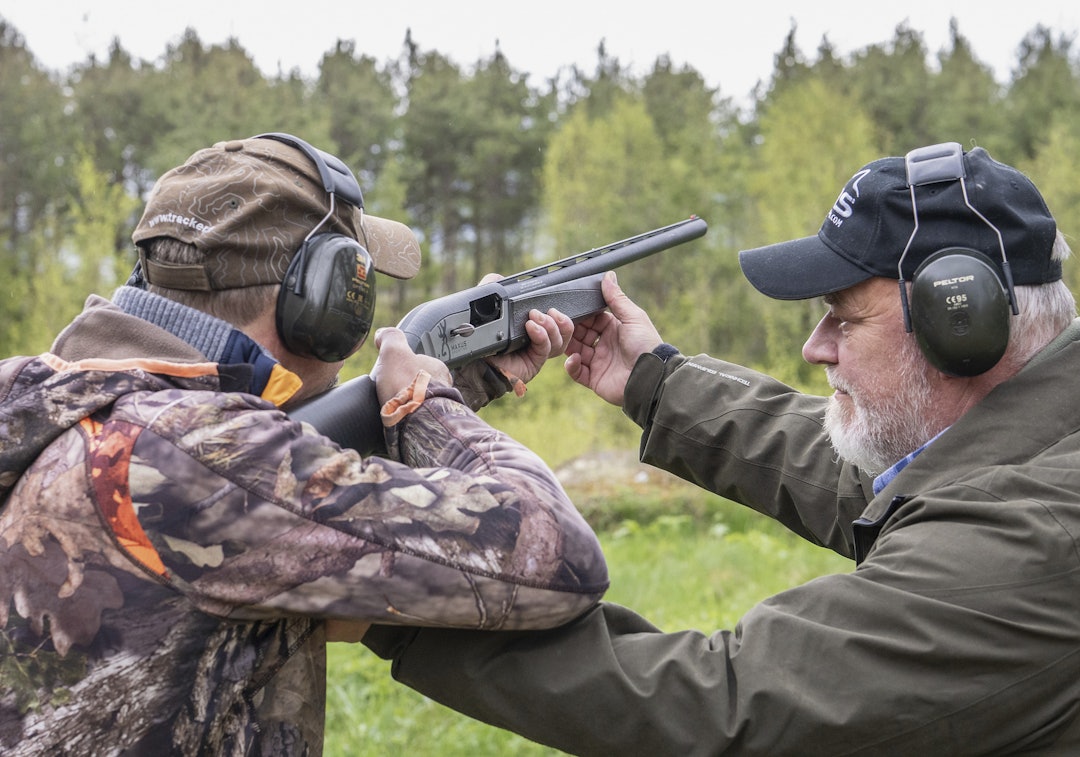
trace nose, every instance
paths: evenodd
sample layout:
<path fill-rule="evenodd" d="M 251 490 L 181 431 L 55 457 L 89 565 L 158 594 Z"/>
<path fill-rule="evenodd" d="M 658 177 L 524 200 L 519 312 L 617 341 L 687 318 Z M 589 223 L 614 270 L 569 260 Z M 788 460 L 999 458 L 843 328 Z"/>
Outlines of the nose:
<path fill-rule="evenodd" d="M 827 312 L 819 322 L 804 344 L 802 350 L 803 359 L 810 364 L 825 365 L 835 365 L 837 361 L 837 338 L 839 331 L 839 320 Z"/>

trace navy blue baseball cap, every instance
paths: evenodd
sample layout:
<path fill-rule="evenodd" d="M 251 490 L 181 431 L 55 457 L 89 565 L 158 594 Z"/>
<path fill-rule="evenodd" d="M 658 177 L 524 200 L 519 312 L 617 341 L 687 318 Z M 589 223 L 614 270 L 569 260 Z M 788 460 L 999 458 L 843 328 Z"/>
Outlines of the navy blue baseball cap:
<path fill-rule="evenodd" d="M 900 278 L 900 261 L 903 254 L 903 278 L 910 281 L 917 267 L 934 252 L 949 247 L 973 248 L 987 255 L 1001 271 L 1003 245 L 1015 285 L 1048 283 L 1062 278 L 1062 264 L 1051 257 L 1056 235 L 1056 223 L 1039 191 L 1024 173 L 994 160 L 982 147 L 964 153 L 957 143 L 944 143 L 914 150 L 905 157 L 886 157 L 865 165 L 846 183 L 816 235 L 742 251 L 738 257 L 745 276 L 761 293 L 776 299 L 795 300 L 811 298 L 846 289 L 872 277 Z M 908 177 L 911 156 L 928 159 L 923 165 L 933 166 L 935 161 L 953 161 L 950 169 L 964 178 L 930 175 L 928 180 Z M 918 212 L 918 232 L 913 211 L 912 184 Z"/>

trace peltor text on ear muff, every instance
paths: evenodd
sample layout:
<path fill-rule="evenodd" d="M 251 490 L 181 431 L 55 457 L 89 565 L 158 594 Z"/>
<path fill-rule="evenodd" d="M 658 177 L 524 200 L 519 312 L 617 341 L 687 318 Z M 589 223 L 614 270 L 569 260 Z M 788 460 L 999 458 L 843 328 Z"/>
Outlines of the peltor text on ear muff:
<path fill-rule="evenodd" d="M 974 376 L 985 372 L 998 363 L 1008 345 L 1011 313 L 1008 296 L 990 259 L 978 251 L 961 248 L 946 248 L 931 255 L 919 267 L 912 278 L 909 305 L 911 329 L 924 356 L 938 370 L 953 376 Z"/>

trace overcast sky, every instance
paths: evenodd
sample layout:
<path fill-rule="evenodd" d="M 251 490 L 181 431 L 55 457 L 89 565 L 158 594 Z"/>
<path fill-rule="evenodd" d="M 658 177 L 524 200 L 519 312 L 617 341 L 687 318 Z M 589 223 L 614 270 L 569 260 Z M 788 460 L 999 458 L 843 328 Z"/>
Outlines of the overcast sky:
<path fill-rule="evenodd" d="M 515 69 L 529 74 L 534 85 L 572 63 L 593 71 L 602 39 L 609 54 L 643 75 L 659 55 L 667 53 L 675 64 L 690 64 L 724 95 L 742 99 L 773 70 L 773 58 L 794 22 L 797 26 L 796 41 L 810 59 L 825 34 L 841 54 L 891 40 L 897 25 L 905 22 L 922 34 L 932 55 L 948 44 L 949 20 L 955 16 L 979 59 L 992 66 L 999 80 L 1005 80 L 1015 65 L 1017 45 L 1038 23 L 1074 37 L 1080 27 L 1080 3 L 1036 0 L 944 2 L 813 2 L 809 0 L 663 0 L 653 3 L 599 0 L 541 0 L 533 3 L 508 0 L 403 0 L 375 3 L 365 0 L 302 0 L 295 2 L 228 0 L 155 3 L 139 0 L 0 0 L 0 16 L 16 28 L 43 66 L 60 72 L 94 54 L 103 58 L 113 37 L 135 57 L 153 62 L 191 26 L 204 44 L 221 43 L 234 36 L 267 75 L 296 68 L 313 75 L 320 59 L 339 38 L 355 40 L 357 49 L 381 62 L 398 57 L 408 28 L 422 50 L 437 50 L 464 67 L 491 55 L 498 45 Z"/>

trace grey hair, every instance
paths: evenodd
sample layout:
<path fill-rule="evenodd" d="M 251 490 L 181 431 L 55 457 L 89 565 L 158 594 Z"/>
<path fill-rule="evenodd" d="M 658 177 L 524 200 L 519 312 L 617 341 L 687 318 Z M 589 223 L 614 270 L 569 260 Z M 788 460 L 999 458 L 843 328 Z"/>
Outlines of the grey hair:
<path fill-rule="evenodd" d="M 1015 291 L 1019 315 L 1011 319 L 1009 347 L 1005 357 L 1018 368 L 1026 363 L 1059 334 L 1077 317 L 1077 306 L 1074 296 L 1063 279 L 1049 284 L 1017 286 Z M 1052 259 L 1063 263 L 1071 254 L 1071 249 L 1059 230 L 1053 246 Z"/>

